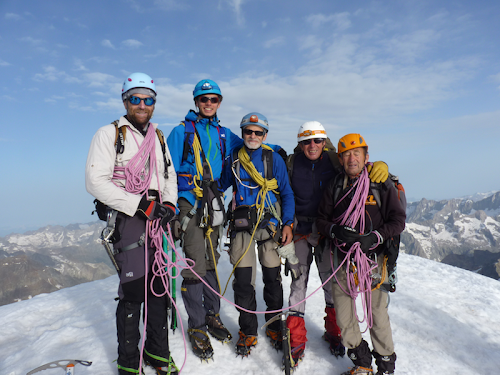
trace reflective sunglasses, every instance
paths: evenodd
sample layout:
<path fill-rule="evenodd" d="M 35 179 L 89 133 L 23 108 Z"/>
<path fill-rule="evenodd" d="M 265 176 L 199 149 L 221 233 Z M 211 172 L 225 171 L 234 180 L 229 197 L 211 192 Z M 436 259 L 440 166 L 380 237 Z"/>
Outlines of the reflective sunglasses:
<path fill-rule="evenodd" d="M 140 98 L 136 96 L 130 96 L 129 98 L 129 102 L 134 105 L 139 105 L 141 101 L 144 101 L 144 104 L 147 106 L 153 106 L 151 105 L 155 104 L 155 100 L 151 97 L 144 98 Z"/>
<path fill-rule="evenodd" d="M 264 131 L 259 131 L 248 129 L 243 129 L 243 133 L 246 135 L 251 135 L 253 132 L 256 136 L 261 137 L 265 134 Z"/>
<path fill-rule="evenodd" d="M 313 140 L 315 144 L 320 144 L 326 140 L 322 138 L 313 138 L 315 139 L 310 139 L 302 141 L 300 142 L 304 145 L 310 145 Z"/>
<path fill-rule="evenodd" d="M 219 101 L 219 97 L 209 97 L 203 96 L 199 98 L 199 101 L 202 103 L 207 103 L 209 101 L 213 104 L 217 104 Z"/>

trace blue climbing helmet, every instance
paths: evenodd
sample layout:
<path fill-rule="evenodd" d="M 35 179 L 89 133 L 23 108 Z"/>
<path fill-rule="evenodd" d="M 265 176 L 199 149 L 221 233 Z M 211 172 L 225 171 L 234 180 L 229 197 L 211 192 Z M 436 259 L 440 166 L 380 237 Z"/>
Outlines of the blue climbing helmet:
<path fill-rule="evenodd" d="M 136 72 L 129 75 L 125 80 L 123 84 L 122 91 L 122 97 L 125 101 L 127 92 L 133 89 L 137 89 L 142 88 L 151 90 L 154 93 L 153 98 L 156 99 L 156 89 L 155 84 L 152 78 L 148 75 L 140 72 Z"/>
<path fill-rule="evenodd" d="M 200 81 L 196 84 L 196 85 L 193 91 L 193 99 L 201 95 L 208 94 L 214 94 L 218 95 L 222 98 L 221 90 L 215 81 L 209 79 L 205 79 Z"/>
<path fill-rule="evenodd" d="M 269 126 L 267 118 L 263 115 L 259 113 L 255 112 L 251 112 L 243 117 L 240 124 L 240 128 L 244 128 L 247 126 L 252 125 L 256 125 L 262 127 L 267 133 L 269 130 Z"/>

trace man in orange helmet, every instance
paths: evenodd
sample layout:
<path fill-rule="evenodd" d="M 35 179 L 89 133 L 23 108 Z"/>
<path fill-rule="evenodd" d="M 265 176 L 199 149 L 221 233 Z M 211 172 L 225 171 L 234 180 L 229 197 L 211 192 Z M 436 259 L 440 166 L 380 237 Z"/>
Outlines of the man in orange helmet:
<path fill-rule="evenodd" d="M 384 183 L 376 184 L 370 183 L 366 169 L 369 160 L 368 145 L 360 134 L 348 134 L 340 139 L 338 145 L 338 156 L 343 172 L 330 182 L 325 190 L 318 212 L 317 226 L 320 232 L 331 239 L 334 262 L 343 266 L 336 274 L 332 288 L 333 298 L 337 313 L 336 318 L 342 334 L 342 342 L 355 366 L 341 375 L 373 375 L 372 354 L 377 364 L 377 375 L 394 375 L 396 357 L 388 312 L 388 296 L 386 291 L 381 288 L 385 267 L 386 243 L 390 242 L 391 238 L 400 234 L 404 230 L 406 214 L 398 196 L 398 192 L 389 179 Z M 369 323 L 373 352 L 362 337 L 353 299 L 358 292 L 369 296 L 367 315 L 373 317 Z M 373 283 L 379 275 L 382 279 L 379 283 Z M 371 269 L 364 274 L 362 269 Z"/>

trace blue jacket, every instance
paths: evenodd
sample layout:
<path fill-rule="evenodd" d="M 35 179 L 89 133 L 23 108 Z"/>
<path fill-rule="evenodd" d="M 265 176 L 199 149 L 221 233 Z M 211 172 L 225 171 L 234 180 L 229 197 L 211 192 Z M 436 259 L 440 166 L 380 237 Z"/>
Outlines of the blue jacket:
<path fill-rule="evenodd" d="M 221 176 L 224 159 L 231 154 L 233 149 L 241 147 L 243 143 L 242 139 L 233 133 L 228 129 L 219 125 L 217 117 L 210 120 L 206 118 L 199 117 L 197 112 L 190 110 L 186 116 L 185 121 L 193 121 L 200 138 L 201 146 L 211 166 L 214 180 L 217 181 Z M 196 198 L 192 191 L 193 186 L 192 179 L 196 174 L 196 168 L 193 152 L 189 153 L 186 160 L 182 160 L 184 148 L 185 134 L 185 126 L 181 124 L 173 129 L 169 135 L 167 140 L 167 144 L 170 151 L 174 167 L 178 177 L 179 189 L 178 196 L 184 198 L 194 205 Z M 225 138 L 225 155 L 222 156 L 221 143 Z"/>
<path fill-rule="evenodd" d="M 281 201 L 282 221 L 284 225 L 292 225 L 294 218 L 295 207 L 294 196 L 289 181 L 286 165 L 282 157 L 273 151 L 273 177 L 277 180 Z M 220 188 L 224 191 L 230 186 L 235 186 L 236 194 L 236 206 L 245 205 L 255 205 L 256 199 L 259 189 L 253 189 L 246 187 L 236 180 L 232 172 L 233 154 L 226 160 L 225 167 L 221 176 L 219 183 Z M 262 159 L 262 147 L 249 153 L 250 159 L 259 173 L 264 176 L 264 165 Z M 250 180 L 250 176 L 244 168 L 240 165 L 240 178 L 246 186 L 258 186 L 254 181 Z M 268 192 L 271 204 L 274 204 L 277 200 L 276 195 L 272 192 Z M 276 219 L 271 221 L 276 225 Z M 266 208 L 270 203 L 266 201 Z"/>

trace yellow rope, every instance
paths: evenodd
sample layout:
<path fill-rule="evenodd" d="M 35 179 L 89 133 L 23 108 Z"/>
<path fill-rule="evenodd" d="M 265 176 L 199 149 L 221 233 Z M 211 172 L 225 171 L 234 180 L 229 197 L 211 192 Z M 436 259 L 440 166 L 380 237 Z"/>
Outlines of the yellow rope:
<path fill-rule="evenodd" d="M 197 176 L 193 176 L 193 182 L 195 186 L 193 189 L 197 200 L 202 199 L 203 195 L 203 189 L 199 186 L 198 182 L 203 180 L 203 163 L 201 159 L 201 154 L 202 148 L 199 139 L 195 134 L 193 141 L 193 147 L 195 162 Z M 217 262 L 215 257 L 215 253 L 212 241 L 211 240 L 211 234 L 213 230 L 211 226 L 209 226 L 205 233 L 205 237 L 208 239 L 210 246 L 216 274 L 217 281 L 219 288 L 219 292 L 221 289 L 220 280 L 218 275 Z M 211 179 L 213 180 L 213 174 L 211 166 L 208 160 L 206 160 L 208 167 L 209 167 Z"/>
<path fill-rule="evenodd" d="M 223 294 L 224 295 L 227 289 L 229 282 L 235 271 L 238 265 L 245 256 L 251 247 L 253 243 L 254 236 L 257 229 L 257 225 L 260 221 L 264 211 L 266 199 L 269 191 L 273 191 L 276 195 L 280 193 L 276 190 L 278 187 L 277 179 L 273 178 L 269 180 L 262 176 L 257 170 L 251 160 L 245 147 L 242 147 L 237 154 L 242 167 L 245 169 L 251 178 L 260 188 L 256 198 L 255 206 L 257 209 L 258 217 L 247 248 L 243 254 L 238 260 L 234 266 L 232 271 L 227 281 Z M 269 146 L 262 144 L 261 147 L 271 150 Z"/>

